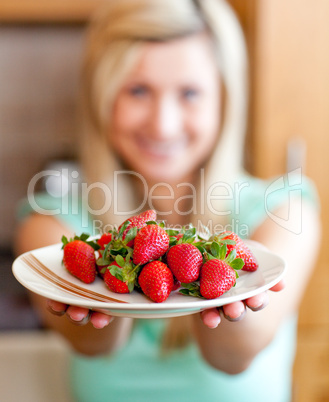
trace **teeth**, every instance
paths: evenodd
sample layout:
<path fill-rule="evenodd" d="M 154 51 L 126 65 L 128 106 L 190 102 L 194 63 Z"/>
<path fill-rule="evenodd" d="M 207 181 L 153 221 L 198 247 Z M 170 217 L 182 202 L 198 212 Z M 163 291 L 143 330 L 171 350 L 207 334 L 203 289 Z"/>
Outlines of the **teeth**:
<path fill-rule="evenodd" d="M 139 144 L 141 148 L 145 151 L 156 156 L 161 157 L 170 157 L 175 156 L 187 147 L 187 142 L 185 138 L 179 140 L 174 142 L 161 142 L 142 138 L 144 139 L 139 139 Z"/>

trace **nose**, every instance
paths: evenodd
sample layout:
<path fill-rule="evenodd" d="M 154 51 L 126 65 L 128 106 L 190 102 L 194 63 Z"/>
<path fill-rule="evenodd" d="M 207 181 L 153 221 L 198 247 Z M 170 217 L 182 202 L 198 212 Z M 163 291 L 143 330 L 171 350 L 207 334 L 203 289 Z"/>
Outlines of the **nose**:
<path fill-rule="evenodd" d="M 183 125 L 183 114 L 179 104 L 177 100 L 173 96 L 168 95 L 162 96 L 154 100 L 153 106 L 150 115 L 150 133 L 153 138 L 166 140 L 174 137 L 178 135 L 182 129 Z"/>

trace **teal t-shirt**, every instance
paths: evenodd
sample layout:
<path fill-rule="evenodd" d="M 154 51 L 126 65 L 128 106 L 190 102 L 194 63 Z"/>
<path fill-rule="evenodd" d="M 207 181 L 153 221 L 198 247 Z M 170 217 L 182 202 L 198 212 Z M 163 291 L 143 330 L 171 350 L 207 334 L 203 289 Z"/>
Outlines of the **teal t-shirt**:
<path fill-rule="evenodd" d="M 164 356 L 160 351 L 161 339 L 167 320 L 138 320 L 127 344 L 111 356 L 93 358 L 72 354 L 70 373 L 72 393 L 76 400 L 82 402 L 134 401 L 153 402 L 188 402 L 198 401 L 211 402 L 290 402 L 291 374 L 295 350 L 297 316 L 283 322 L 271 344 L 259 353 L 247 370 L 240 374 L 230 375 L 214 369 L 203 360 L 196 345 L 192 344 L 182 350 L 178 350 Z M 266 181 L 256 179 L 246 175 L 237 184 L 239 189 L 228 205 L 231 220 L 232 230 L 238 232 L 244 238 L 251 236 L 254 230 L 268 217 L 285 227 L 298 233 L 299 227 L 289 227 L 289 213 L 287 218 L 277 217 L 274 212 L 281 204 L 290 202 L 292 195 L 295 199 L 294 208 L 300 202 L 301 207 L 306 200 L 317 203 L 316 192 L 311 181 L 300 175 Z M 51 210 L 56 217 L 68 226 L 76 233 L 86 232 L 93 233 L 93 221 L 85 215 L 85 210 L 81 202 L 74 204 L 76 200 L 64 199 L 55 199 L 45 194 L 38 194 L 34 200 L 40 209 Z M 19 209 L 19 217 L 22 218 L 32 211 L 30 203 L 23 202 Z M 64 204 L 67 213 L 62 213 Z"/>

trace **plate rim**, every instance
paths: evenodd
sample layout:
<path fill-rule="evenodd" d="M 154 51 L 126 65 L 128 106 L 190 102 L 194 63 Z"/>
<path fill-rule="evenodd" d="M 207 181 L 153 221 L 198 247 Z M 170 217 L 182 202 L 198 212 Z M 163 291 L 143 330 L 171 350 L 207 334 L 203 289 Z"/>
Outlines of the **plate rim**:
<path fill-rule="evenodd" d="M 125 311 L 143 311 L 145 314 L 150 313 L 163 312 L 173 310 L 190 310 L 201 311 L 199 310 L 215 307 L 220 307 L 226 304 L 245 299 L 267 290 L 280 281 L 284 276 L 286 272 L 286 262 L 282 257 L 262 247 L 258 247 L 254 244 L 248 244 L 248 246 L 254 254 L 261 253 L 276 258 L 277 262 L 276 266 L 280 267 L 279 273 L 271 280 L 255 289 L 238 294 L 229 296 L 225 294 L 215 299 L 197 299 L 191 296 L 183 296 L 191 299 L 184 302 L 180 301 L 171 303 L 156 303 L 151 301 L 145 295 L 146 303 L 134 302 L 114 302 L 94 301 L 89 298 L 72 300 L 70 294 L 65 295 L 65 291 L 59 288 L 61 294 L 49 294 L 49 292 L 38 289 L 38 285 L 34 286 L 24 280 L 24 275 L 20 271 L 20 264 L 24 264 L 21 259 L 28 254 L 33 254 L 51 247 L 61 247 L 61 242 L 44 247 L 38 248 L 22 254 L 15 259 L 12 265 L 12 272 L 18 282 L 30 291 L 46 298 L 50 298 L 63 303 L 88 308 L 94 310 L 98 309 L 115 311 L 116 310 Z M 57 286 L 50 281 L 43 278 L 33 271 L 26 267 L 27 275 L 32 275 L 42 283 L 46 281 L 47 286 Z M 244 275 L 253 275 L 253 272 L 249 272 Z"/>

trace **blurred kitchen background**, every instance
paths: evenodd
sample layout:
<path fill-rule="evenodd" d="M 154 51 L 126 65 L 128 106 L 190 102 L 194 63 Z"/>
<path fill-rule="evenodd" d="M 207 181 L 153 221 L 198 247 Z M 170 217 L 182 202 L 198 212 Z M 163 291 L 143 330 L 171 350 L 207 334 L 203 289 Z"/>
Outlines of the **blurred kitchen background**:
<path fill-rule="evenodd" d="M 75 157 L 75 139 L 78 134 L 76 111 L 79 66 L 86 21 L 100 0 L 0 0 L 0 290 L 0 396 L 7 401 L 70 401 L 62 374 L 65 367 L 66 346 L 54 335 L 43 330 L 34 312 L 29 306 L 25 291 L 12 276 L 11 265 L 14 257 L 12 247 L 15 230 L 15 209 L 18 201 L 26 195 L 28 184 L 34 175 L 54 163 L 64 166 Z M 329 402 L 329 261 L 326 248 L 329 240 L 329 8 L 328 0 L 229 0 L 239 16 L 247 39 L 251 67 L 250 71 L 251 95 L 247 166 L 251 173 L 266 178 L 300 167 L 318 186 L 322 204 L 323 242 L 317 267 L 304 298 L 300 314 L 297 356 L 294 373 L 294 402 Z M 49 361 L 57 362 L 49 367 Z M 17 378 L 21 386 L 15 386 Z"/>

